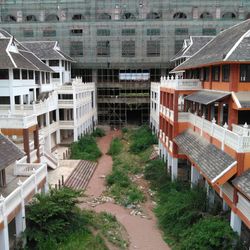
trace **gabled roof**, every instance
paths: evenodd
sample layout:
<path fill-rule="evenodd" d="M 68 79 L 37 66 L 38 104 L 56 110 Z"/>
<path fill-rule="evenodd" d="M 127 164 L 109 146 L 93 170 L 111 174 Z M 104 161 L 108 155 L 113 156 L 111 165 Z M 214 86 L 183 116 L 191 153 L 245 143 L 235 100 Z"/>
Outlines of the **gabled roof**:
<path fill-rule="evenodd" d="M 193 56 L 196 53 L 210 41 L 215 37 L 213 36 L 190 36 L 190 38 L 185 40 L 183 44 L 183 48 L 170 60 L 173 61 L 183 58 L 189 58 Z"/>
<path fill-rule="evenodd" d="M 2 134 L 0 132 L 0 170 L 4 169 L 17 160 L 21 158 L 25 155 L 23 151 L 22 151 L 12 142 L 6 137 Z"/>
<path fill-rule="evenodd" d="M 223 184 L 235 174 L 237 170 L 236 166 L 237 162 L 230 156 L 226 153 L 207 141 L 202 137 L 192 131 L 189 128 L 188 130 L 174 138 L 174 140 L 178 146 L 180 152 L 185 154 L 191 161 L 199 167 L 204 174 L 213 184 L 216 183 Z"/>
<path fill-rule="evenodd" d="M 235 92 L 232 94 L 233 100 L 234 100 L 236 104 L 239 109 L 249 109 L 250 107 L 250 92 L 248 91 L 243 91 L 245 92 L 241 91 L 243 92 Z"/>
<path fill-rule="evenodd" d="M 65 60 L 73 62 L 74 60 L 63 52 L 60 49 L 57 41 L 32 41 L 30 42 L 22 42 L 22 45 L 29 49 L 30 50 L 38 57 L 42 60 Z"/>
<path fill-rule="evenodd" d="M 210 65 L 215 63 L 224 62 L 241 62 L 250 61 L 249 43 L 248 43 L 250 35 L 250 19 L 247 20 L 229 28 L 225 30 L 220 33 L 213 39 L 209 42 L 200 50 L 190 58 L 184 62 L 174 69 L 174 71 L 182 70 L 191 68 L 200 67 L 206 65 Z"/>
<path fill-rule="evenodd" d="M 37 70 L 49 72 L 53 72 L 53 70 L 45 64 L 36 56 L 29 50 L 22 46 L 15 38 L 5 31 L 0 29 L 0 69 L 6 69 L 17 68 L 31 70 Z"/>
<path fill-rule="evenodd" d="M 237 177 L 232 181 L 234 186 L 241 192 L 249 199 L 250 199 L 250 169 L 249 169 L 240 176 Z"/>

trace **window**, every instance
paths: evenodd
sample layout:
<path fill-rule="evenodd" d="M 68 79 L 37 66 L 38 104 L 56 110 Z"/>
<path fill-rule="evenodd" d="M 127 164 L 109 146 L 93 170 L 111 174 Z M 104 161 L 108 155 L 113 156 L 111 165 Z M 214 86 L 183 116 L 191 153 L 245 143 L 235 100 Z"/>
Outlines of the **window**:
<path fill-rule="evenodd" d="M 85 17 L 81 14 L 75 14 L 74 16 L 73 14 L 72 20 L 76 21 L 79 20 L 83 20 L 84 18 Z"/>
<path fill-rule="evenodd" d="M 181 40 L 176 40 L 175 43 L 175 54 L 179 52 L 182 48 L 183 46 L 183 42 L 185 41 Z"/>
<path fill-rule="evenodd" d="M 185 13 L 181 12 L 178 12 L 174 14 L 173 19 L 187 19 L 187 15 Z"/>
<path fill-rule="evenodd" d="M 44 30 L 43 32 L 43 36 L 46 37 L 55 37 L 56 35 L 56 30 Z"/>
<path fill-rule="evenodd" d="M 22 79 L 28 79 L 28 72 L 29 71 L 25 70 L 20 71 L 22 72 Z"/>
<path fill-rule="evenodd" d="M 35 84 L 40 84 L 40 72 L 36 71 L 35 74 Z"/>
<path fill-rule="evenodd" d="M 55 14 L 51 14 L 47 16 L 46 15 L 45 21 L 50 22 L 55 22 L 59 21 L 59 17 Z"/>
<path fill-rule="evenodd" d="M 222 68 L 222 81 L 225 82 L 229 82 L 230 80 L 230 65 L 223 65 Z"/>
<path fill-rule="evenodd" d="M 72 29 L 70 32 L 71 35 L 76 36 L 82 36 L 83 32 L 83 30 L 81 29 Z"/>
<path fill-rule="evenodd" d="M 160 29 L 147 29 L 147 35 L 150 36 L 155 36 L 160 35 Z"/>
<path fill-rule="evenodd" d="M 111 20 L 111 16 L 110 15 L 106 13 L 104 13 L 100 14 L 97 18 L 97 19 L 102 20 Z"/>
<path fill-rule="evenodd" d="M 0 79 L 2 80 L 9 79 L 9 70 L 7 69 L 0 69 Z"/>
<path fill-rule="evenodd" d="M 49 66 L 59 66 L 59 60 L 49 60 Z"/>
<path fill-rule="evenodd" d="M 250 65 L 248 64 L 241 64 L 240 67 L 240 81 L 243 82 L 250 82 Z"/>
<path fill-rule="evenodd" d="M 160 56 L 160 41 L 153 41 L 149 40 L 151 41 L 147 41 L 147 56 L 150 57 L 155 57 Z"/>
<path fill-rule="evenodd" d="M 202 34 L 204 35 L 211 36 L 215 36 L 216 34 L 216 29 L 212 28 L 205 28 L 202 30 Z"/>
<path fill-rule="evenodd" d="M 83 43 L 79 41 L 72 41 L 70 44 L 70 55 L 73 56 L 82 56 L 83 54 Z"/>
<path fill-rule="evenodd" d="M 60 78 L 60 74 L 58 73 L 53 73 L 52 76 L 53 79 L 59 79 Z"/>
<path fill-rule="evenodd" d="M 28 73 L 29 79 L 34 79 L 34 74 L 32 70 L 29 70 Z"/>
<path fill-rule="evenodd" d="M 188 35 L 188 29 L 186 28 L 176 28 L 175 31 L 175 35 Z"/>
<path fill-rule="evenodd" d="M 34 35 L 33 30 L 24 30 L 23 32 L 23 36 L 26 37 L 33 37 Z"/>
<path fill-rule="evenodd" d="M 33 22 L 37 21 L 36 16 L 34 15 L 30 15 L 26 16 L 26 21 L 29 22 Z"/>
<path fill-rule="evenodd" d="M 147 19 L 160 19 L 161 17 L 161 13 L 153 12 L 151 12 L 147 14 Z"/>
<path fill-rule="evenodd" d="M 215 81 L 219 81 L 220 79 L 220 66 L 213 66 L 212 69 L 212 80 Z"/>
<path fill-rule="evenodd" d="M 121 17 L 121 19 L 135 19 L 135 15 L 129 12 L 125 12 Z"/>
<path fill-rule="evenodd" d="M 48 72 L 46 72 L 46 83 L 49 84 L 50 82 L 50 73 Z"/>
<path fill-rule="evenodd" d="M 11 15 L 7 15 L 4 19 L 5 22 L 16 22 L 17 21 L 16 17 Z"/>
<path fill-rule="evenodd" d="M 97 56 L 103 56 L 105 57 L 110 56 L 110 42 L 108 41 L 98 41 L 97 44 Z"/>
<path fill-rule="evenodd" d="M 205 67 L 203 70 L 204 74 L 204 81 L 209 81 L 210 75 L 210 68 L 209 67 Z"/>
<path fill-rule="evenodd" d="M 20 69 L 13 69 L 13 78 L 16 79 L 20 79 Z"/>
<path fill-rule="evenodd" d="M 122 32 L 123 37 L 124 36 L 128 36 L 135 35 L 135 29 L 123 29 Z"/>
<path fill-rule="evenodd" d="M 211 14 L 212 13 L 207 12 L 203 12 L 200 16 L 201 19 L 212 19 L 213 18 Z"/>
<path fill-rule="evenodd" d="M 222 19 L 235 19 L 236 17 L 235 13 L 231 12 L 227 12 L 222 15 Z"/>
<path fill-rule="evenodd" d="M 135 41 L 122 41 L 122 57 L 135 57 Z"/>
<path fill-rule="evenodd" d="M 45 82 L 45 74 L 46 73 L 42 72 L 42 84 L 46 83 Z"/>
<path fill-rule="evenodd" d="M 97 36 L 110 36 L 110 30 L 106 29 L 98 29 L 97 32 Z"/>

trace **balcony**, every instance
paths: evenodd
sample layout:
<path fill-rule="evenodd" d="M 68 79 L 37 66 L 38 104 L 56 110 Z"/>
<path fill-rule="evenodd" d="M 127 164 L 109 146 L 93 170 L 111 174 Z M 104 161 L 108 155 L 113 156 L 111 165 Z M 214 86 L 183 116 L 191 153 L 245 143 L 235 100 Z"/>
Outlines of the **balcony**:
<path fill-rule="evenodd" d="M 173 122 L 174 120 L 174 114 L 173 110 L 171 110 L 161 105 L 160 106 L 160 113 L 161 113 L 166 117 Z"/>
<path fill-rule="evenodd" d="M 23 128 L 23 129 L 31 127 L 37 124 L 37 119 L 35 115 L 30 115 L 28 116 L 16 114 L 1 114 L 0 117 L 1 122 L 0 124 L 0 128 L 17 129 Z"/>
<path fill-rule="evenodd" d="M 192 124 L 192 125 L 200 130 L 201 135 L 202 135 L 204 131 L 206 133 L 212 137 L 216 138 L 217 140 L 221 142 L 221 146 L 222 150 L 224 149 L 224 145 L 226 145 L 231 148 L 240 153 L 249 152 L 250 152 L 250 136 L 241 135 L 232 131 L 228 130 L 228 128 L 226 124 L 224 127 L 217 125 L 215 119 L 211 122 L 207 120 L 203 117 L 200 117 L 195 114 L 184 112 L 180 112 L 178 115 L 178 121 L 181 122 L 186 122 Z"/>
<path fill-rule="evenodd" d="M 161 77 L 161 87 L 178 90 L 201 90 L 202 88 L 202 84 L 200 80 L 198 79 L 180 79 L 173 77 L 175 76 L 169 77 L 169 75 L 166 79 L 166 77 Z"/>
<path fill-rule="evenodd" d="M 74 103 L 73 99 L 66 100 L 64 99 L 65 100 L 60 99 L 59 101 L 58 99 L 58 107 L 61 108 L 65 108 L 72 109 L 74 107 Z"/>
<path fill-rule="evenodd" d="M 74 121 L 72 120 L 68 120 L 70 121 L 61 121 L 59 122 L 60 128 L 61 129 L 74 129 Z"/>

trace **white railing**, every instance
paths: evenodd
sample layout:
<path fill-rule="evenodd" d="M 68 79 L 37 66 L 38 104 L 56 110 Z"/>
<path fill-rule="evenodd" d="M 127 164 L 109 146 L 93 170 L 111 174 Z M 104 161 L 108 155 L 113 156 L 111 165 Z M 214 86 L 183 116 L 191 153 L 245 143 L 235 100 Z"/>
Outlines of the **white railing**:
<path fill-rule="evenodd" d="M 238 192 L 238 200 L 237 207 L 245 216 L 250 222 L 250 202 L 240 194 Z"/>
<path fill-rule="evenodd" d="M 59 107 L 68 107 L 73 108 L 74 101 L 72 100 L 65 100 L 61 99 L 57 101 L 59 102 L 58 103 Z"/>
<path fill-rule="evenodd" d="M 30 176 L 42 165 L 39 163 L 32 163 L 34 164 L 26 163 L 18 163 L 18 161 L 15 165 L 14 171 L 14 175 L 17 176 Z"/>
<path fill-rule="evenodd" d="M 40 164 L 40 167 L 36 169 L 28 179 L 27 179 L 22 183 L 20 182 L 18 183 L 19 187 L 18 187 L 10 194 L 5 198 L 0 199 L 0 222 L 4 220 L 4 218 L 14 211 L 19 204 L 26 198 L 27 198 L 30 193 L 34 190 L 36 192 L 38 188 L 39 183 L 44 179 L 46 178 L 47 174 L 47 168 L 46 164 Z"/>
<path fill-rule="evenodd" d="M 1 121 L 0 126 L 0 128 L 8 128 L 13 129 L 28 128 L 37 124 L 37 120 L 36 115 L 29 115 L 29 116 L 14 114 L 1 114 L 0 117 Z"/>
<path fill-rule="evenodd" d="M 202 84 L 200 80 L 198 79 L 180 79 L 176 77 L 173 76 L 169 77 L 169 75 L 166 79 L 166 77 L 161 77 L 161 87 L 164 87 L 172 89 L 181 90 L 198 90 L 202 89 Z"/>
<path fill-rule="evenodd" d="M 250 129 L 246 123 L 243 125 L 239 125 L 233 124 L 232 127 L 232 131 L 240 135 L 245 136 L 250 136 Z"/>
<path fill-rule="evenodd" d="M 214 119 L 212 122 L 211 122 L 207 120 L 203 117 L 200 117 L 194 114 L 186 112 L 184 113 L 180 112 L 178 115 L 178 121 L 181 122 L 186 122 L 190 123 L 201 130 L 201 134 L 204 132 L 208 133 L 210 136 L 215 138 L 220 141 L 222 145 L 222 150 L 224 147 L 224 145 L 226 145 L 238 152 L 250 152 L 250 136 L 242 136 L 232 131 L 228 130 L 228 129 L 227 125 L 223 127 L 216 124 Z"/>
<path fill-rule="evenodd" d="M 73 129 L 74 127 L 74 121 L 72 120 L 68 121 L 60 121 L 59 124 L 61 129 Z"/>

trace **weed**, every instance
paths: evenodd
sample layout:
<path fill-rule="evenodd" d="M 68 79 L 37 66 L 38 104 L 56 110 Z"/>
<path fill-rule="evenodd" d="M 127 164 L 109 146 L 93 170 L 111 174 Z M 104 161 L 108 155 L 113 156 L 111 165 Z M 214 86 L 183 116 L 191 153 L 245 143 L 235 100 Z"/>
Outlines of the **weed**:
<path fill-rule="evenodd" d="M 120 139 L 118 138 L 114 138 L 116 139 L 113 139 L 110 145 L 110 147 L 108 153 L 109 155 L 113 156 L 117 155 L 121 152 L 122 148 L 122 143 Z"/>
<path fill-rule="evenodd" d="M 97 128 L 93 131 L 92 136 L 97 137 L 101 137 L 105 136 L 105 131 L 104 130 L 100 128 Z"/>

